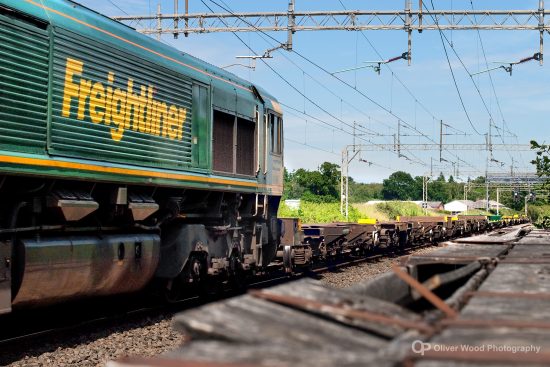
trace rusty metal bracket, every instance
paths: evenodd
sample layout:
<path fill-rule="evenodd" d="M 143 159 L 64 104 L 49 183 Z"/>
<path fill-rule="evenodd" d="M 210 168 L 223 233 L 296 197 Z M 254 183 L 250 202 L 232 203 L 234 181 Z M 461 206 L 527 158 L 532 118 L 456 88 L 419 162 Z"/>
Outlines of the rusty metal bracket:
<path fill-rule="evenodd" d="M 433 329 L 431 326 L 422 322 L 412 321 L 402 319 L 368 311 L 351 309 L 339 304 L 330 304 L 299 297 L 275 294 L 264 290 L 252 290 L 248 293 L 255 297 L 283 305 L 309 311 L 321 312 L 334 315 L 360 320 L 397 326 L 406 329 L 412 329 L 426 333 L 432 333 Z"/>
<path fill-rule="evenodd" d="M 440 298 L 427 288 L 395 264 L 393 264 L 392 269 L 397 276 L 408 284 L 411 288 L 415 290 L 419 293 L 437 308 L 447 315 L 447 317 L 453 318 L 457 316 L 457 311 L 452 308 L 448 305 Z"/>
<path fill-rule="evenodd" d="M 550 300 L 550 293 L 546 293 L 536 292 L 537 293 L 529 292 L 518 292 L 496 291 L 471 291 L 466 293 L 466 296 L 470 297 L 491 297 L 498 298 L 496 297 L 509 298 L 516 298 L 531 299 L 535 299 Z"/>
<path fill-rule="evenodd" d="M 468 328 L 480 328 L 501 327 L 505 327 L 523 329 L 527 328 L 540 329 L 550 329 L 550 322 L 538 321 L 512 320 L 494 319 L 445 319 L 440 321 L 441 326 L 446 326 Z"/>
<path fill-rule="evenodd" d="M 528 258 L 530 257 L 518 258 L 510 257 L 502 260 L 499 262 L 506 264 L 550 264 L 550 258 Z"/>

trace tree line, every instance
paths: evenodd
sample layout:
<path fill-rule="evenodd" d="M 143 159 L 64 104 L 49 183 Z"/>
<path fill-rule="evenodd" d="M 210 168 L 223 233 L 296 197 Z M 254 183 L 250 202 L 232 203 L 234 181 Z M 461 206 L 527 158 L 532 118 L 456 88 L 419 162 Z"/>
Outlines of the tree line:
<path fill-rule="evenodd" d="M 285 167 L 284 176 L 284 188 L 283 199 L 300 199 L 311 202 L 338 202 L 340 198 L 340 168 L 336 163 L 324 162 L 315 170 L 300 169 L 290 172 Z M 422 200 L 422 176 L 413 177 L 408 172 L 398 171 L 393 173 L 381 183 L 360 183 L 349 177 L 349 200 L 353 203 L 365 202 L 371 200 L 409 200 L 418 201 Z M 464 191 L 466 186 L 468 199 L 473 200 L 485 199 L 486 192 L 484 186 L 485 178 L 481 176 L 466 181 L 477 185 L 467 186 L 465 182 L 457 182 L 451 175 L 447 178 L 441 173 L 437 178 L 428 182 L 428 200 L 446 202 L 464 198 Z M 536 158 L 530 162 L 536 167 L 538 176 L 547 178 L 546 182 L 539 191 L 536 201 L 530 207 L 530 215 L 538 217 L 544 224 L 550 228 L 550 206 L 547 201 L 550 196 L 550 144 L 540 144 L 535 141 L 531 141 L 531 148 L 536 152 Z M 500 198 L 501 204 L 516 210 L 521 210 L 524 204 L 524 200 L 519 200 L 510 192 L 502 192 Z M 522 198 L 529 193 L 521 191 L 518 196 Z M 496 200 L 495 192 L 490 192 L 490 198 Z"/>
<path fill-rule="evenodd" d="M 315 170 L 300 169 L 290 172 L 285 168 L 284 175 L 284 190 L 283 199 L 300 199 L 310 202 L 338 202 L 340 198 L 340 168 L 336 163 L 324 162 Z M 415 176 L 403 171 L 398 171 L 393 173 L 381 183 L 360 183 L 349 177 L 349 201 L 353 203 L 365 202 L 371 200 L 408 200 L 417 201 L 422 200 L 422 176 Z M 456 181 L 452 176 L 446 177 L 441 173 L 437 178 L 429 181 L 428 186 L 428 201 L 440 201 L 444 203 L 454 200 L 463 199 L 465 183 Z M 485 190 L 482 186 L 468 189 L 468 200 L 485 199 Z M 503 194 L 500 201 L 505 205 L 513 207 L 514 205 L 512 198 L 508 198 Z M 485 183 L 485 177 L 478 177 L 468 181 L 477 184 Z"/>

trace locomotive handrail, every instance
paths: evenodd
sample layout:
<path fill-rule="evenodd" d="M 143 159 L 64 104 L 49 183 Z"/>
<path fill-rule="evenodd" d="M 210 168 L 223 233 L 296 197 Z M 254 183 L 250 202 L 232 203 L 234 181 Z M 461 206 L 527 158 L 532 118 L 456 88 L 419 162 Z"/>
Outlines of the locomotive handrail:
<path fill-rule="evenodd" d="M 265 137 L 264 142 L 264 175 L 268 174 L 267 173 L 267 167 L 268 147 L 268 114 L 264 114 L 264 128 L 265 132 L 264 137 Z"/>

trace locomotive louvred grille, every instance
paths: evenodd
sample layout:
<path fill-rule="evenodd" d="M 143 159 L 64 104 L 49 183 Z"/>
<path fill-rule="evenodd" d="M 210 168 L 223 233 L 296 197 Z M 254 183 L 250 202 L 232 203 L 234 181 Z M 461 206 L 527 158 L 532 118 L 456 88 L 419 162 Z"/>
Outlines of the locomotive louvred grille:
<path fill-rule="evenodd" d="M 237 174 L 253 175 L 254 171 L 255 139 L 255 126 L 254 122 L 239 118 L 237 122 Z"/>
<path fill-rule="evenodd" d="M 20 151 L 35 153 L 44 153 L 46 137 L 48 73 L 49 43 L 47 31 L 21 21 L 17 21 L 0 15 L 0 145 L 3 150 Z"/>
<path fill-rule="evenodd" d="M 218 111 L 214 111 L 213 134 L 213 167 L 214 171 L 233 172 L 233 136 L 234 116 Z"/>

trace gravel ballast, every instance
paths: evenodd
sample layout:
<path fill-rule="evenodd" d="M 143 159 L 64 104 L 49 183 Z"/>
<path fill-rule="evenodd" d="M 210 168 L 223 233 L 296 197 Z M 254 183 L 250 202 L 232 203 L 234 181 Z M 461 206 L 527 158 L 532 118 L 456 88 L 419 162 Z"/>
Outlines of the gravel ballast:
<path fill-rule="evenodd" d="M 80 330 L 79 335 L 67 336 L 45 340 L 39 338 L 33 341 L 31 345 L 19 345 L 8 351 L 2 351 L 0 359 L 3 366 L 9 361 L 13 361 L 8 367 L 70 366 L 87 367 L 105 366 L 106 361 L 126 356 L 154 356 L 175 349 L 184 342 L 183 336 L 172 330 L 171 323 L 173 315 L 169 314 L 136 321 L 127 325 L 103 328 L 89 331 L 84 335 Z"/>
<path fill-rule="evenodd" d="M 332 271 L 325 272 L 318 277 L 324 284 L 337 288 L 342 288 L 349 287 L 359 282 L 371 279 L 375 277 L 391 270 L 392 264 L 396 262 L 398 258 L 405 255 L 420 254 L 430 252 L 438 247 L 435 245 L 407 251 L 407 253 L 388 257 L 385 256 L 354 265 L 352 265 Z"/>

